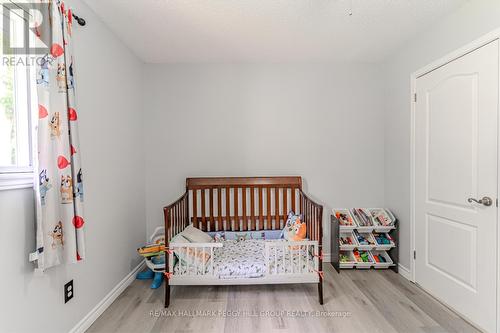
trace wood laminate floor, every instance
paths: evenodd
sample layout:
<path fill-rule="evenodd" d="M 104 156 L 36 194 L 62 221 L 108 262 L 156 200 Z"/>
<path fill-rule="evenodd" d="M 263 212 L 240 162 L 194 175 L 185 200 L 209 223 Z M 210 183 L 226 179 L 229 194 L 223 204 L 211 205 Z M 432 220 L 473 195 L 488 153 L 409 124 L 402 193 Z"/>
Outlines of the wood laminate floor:
<path fill-rule="evenodd" d="M 330 264 L 325 264 L 324 305 L 319 305 L 317 298 L 317 285 L 192 286 L 172 286 L 171 306 L 163 312 L 163 297 L 164 289 L 153 290 L 149 289 L 150 281 L 134 281 L 86 332 L 177 332 L 181 333 L 198 332 L 225 332 L 229 333 L 286 332 L 314 333 L 321 332 L 423 332 L 427 333 L 450 332 L 478 332 L 475 328 L 413 284 L 394 272 L 386 270 L 378 271 L 344 270 L 338 275 Z"/>

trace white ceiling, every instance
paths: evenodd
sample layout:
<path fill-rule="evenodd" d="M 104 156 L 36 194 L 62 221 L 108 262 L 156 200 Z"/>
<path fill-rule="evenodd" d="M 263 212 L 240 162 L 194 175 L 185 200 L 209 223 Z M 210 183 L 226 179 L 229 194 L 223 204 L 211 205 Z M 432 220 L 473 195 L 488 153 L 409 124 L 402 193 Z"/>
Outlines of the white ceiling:
<path fill-rule="evenodd" d="M 382 60 L 413 36 L 469 0 L 84 0 L 101 18 L 144 62 L 153 63 L 193 62 L 377 62 Z M 352 2 L 352 17 L 348 14 Z"/>

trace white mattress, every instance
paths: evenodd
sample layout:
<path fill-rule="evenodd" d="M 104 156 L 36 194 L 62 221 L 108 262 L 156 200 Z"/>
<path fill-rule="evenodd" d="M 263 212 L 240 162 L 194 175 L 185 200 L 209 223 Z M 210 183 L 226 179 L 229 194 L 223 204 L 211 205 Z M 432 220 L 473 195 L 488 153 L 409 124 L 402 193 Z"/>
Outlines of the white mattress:
<path fill-rule="evenodd" d="M 223 247 L 214 249 L 213 268 L 215 272 L 215 276 L 221 279 L 256 278 L 264 276 L 267 272 L 265 261 L 265 240 L 248 240 L 242 241 L 228 240 L 223 242 Z M 271 251 L 269 260 L 270 266 L 270 271 L 272 274 L 276 272 L 275 263 L 277 263 L 277 273 L 289 273 L 293 272 L 298 273 L 301 267 L 303 272 L 306 272 L 306 265 L 308 261 L 311 270 L 313 257 L 309 256 L 309 261 L 304 250 L 299 257 L 297 254 L 298 250 L 293 251 L 293 261 L 290 265 L 290 251 L 286 250 L 284 256 L 282 248 L 275 251 Z M 198 273 L 194 265 L 188 265 L 177 263 L 174 269 L 174 274 L 185 273 L 187 270 L 191 275 L 203 274 L 201 267 L 198 267 Z M 204 273 L 211 273 L 212 267 L 208 264 Z M 283 256 L 286 264 L 283 266 Z M 277 240 L 269 240 L 275 242 Z M 278 260 L 274 260 L 276 256 Z"/>

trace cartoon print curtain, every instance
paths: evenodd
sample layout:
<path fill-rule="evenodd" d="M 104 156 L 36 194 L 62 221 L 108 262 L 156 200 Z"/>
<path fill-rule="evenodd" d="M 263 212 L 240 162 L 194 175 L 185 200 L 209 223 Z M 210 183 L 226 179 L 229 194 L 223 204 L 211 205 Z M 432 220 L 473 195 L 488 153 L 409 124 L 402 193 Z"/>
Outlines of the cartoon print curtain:
<path fill-rule="evenodd" d="M 37 65 L 37 89 L 39 110 L 37 138 L 38 156 L 37 164 L 38 180 L 36 188 L 37 224 L 37 249 L 31 256 L 31 260 L 36 261 L 38 269 L 42 271 L 50 267 L 63 263 L 73 263 L 85 258 L 83 202 L 83 182 L 78 137 L 78 115 L 75 103 L 74 61 L 71 42 L 72 30 L 72 12 L 59 0 L 51 0 L 47 9 L 49 13 L 44 17 L 51 17 L 50 24 L 37 34 L 50 34 L 50 50 Z"/>

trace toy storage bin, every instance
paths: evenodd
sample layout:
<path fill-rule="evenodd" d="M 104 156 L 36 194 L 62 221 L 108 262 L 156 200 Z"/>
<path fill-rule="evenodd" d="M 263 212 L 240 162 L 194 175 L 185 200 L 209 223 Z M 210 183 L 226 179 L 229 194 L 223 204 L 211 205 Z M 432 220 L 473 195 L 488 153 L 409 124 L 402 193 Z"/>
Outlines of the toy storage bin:
<path fill-rule="evenodd" d="M 351 214 L 353 217 L 357 225 L 357 230 L 364 232 L 371 232 L 375 227 L 375 222 L 372 216 L 371 212 L 364 208 L 352 208 L 351 210 Z M 362 220 L 357 214 L 356 210 L 361 210 L 368 218 L 368 225 L 363 225 L 363 221 Z"/>
<path fill-rule="evenodd" d="M 344 262 L 339 261 L 341 262 L 339 264 L 340 268 L 352 268 L 355 266 L 356 262 L 352 251 L 340 251 L 339 254 L 339 259 L 340 261 L 340 256 L 344 255 L 348 257 L 350 261 Z"/>
<path fill-rule="evenodd" d="M 376 241 L 371 232 L 369 232 L 363 231 L 358 229 L 355 231 L 353 231 L 354 236 L 356 237 L 356 241 L 358 244 L 357 248 L 360 250 L 370 250 L 376 247 Z M 356 236 L 356 232 L 361 236 L 365 238 L 369 243 L 368 245 L 364 245 L 360 243 Z"/>
<path fill-rule="evenodd" d="M 374 268 L 378 269 L 382 269 L 387 268 L 393 265 L 393 261 L 392 260 L 386 251 L 373 250 L 372 252 L 371 250 L 372 261 L 373 259 L 374 265 L 373 263 Z M 379 262 L 376 262 L 374 255 L 378 255 L 384 257 L 386 260 L 387 261 L 383 263 Z"/>
<path fill-rule="evenodd" d="M 344 224 L 342 220 L 338 218 L 339 222 L 339 229 L 343 231 L 346 230 L 352 230 L 356 228 L 358 226 L 349 209 L 342 208 L 338 208 L 332 210 L 335 217 L 337 216 L 337 212 L 341 214 L 345 214 L 352 222 L 352 225 L 348 225 Z"/>
<path fill-rule="evenodd" d="M 374 231 L 372 235 L 373 235 L 374 239 L 375 239 L 376 245 L 375 249 L 380 250 L 388 250 L 396 246 L 395 242 L 394 241 L 387 232 L 378 232 Z M 375 234 L 376 233 L 383 235 L 390 240 L 390 243 L 388 244 L 379 243 Z"/>
<path fill-rule="evenodd" d="M 374 261 L 370 251 L 365 251 L 361 250 L 359 251 L 358 251 L 360 255 L 363 253 L 367 253 L 368 255 L 368 261 L 366 262 L 357 260 L 355 255 L 354 254 L 354 250 L 353 253 L 354 257 L 356 261 L 356 265 L 355 263 L 356 268 L 363 269 L 368 269 L 372 266 L 374 265 Z"/>
<path fill-rule="evenodd" d="M 370 213 L 370 217 L 371 216 L 374 222 L 374 230 L 380 232 L 388 232 L 393 229 L 395 228 L 394 222 L 395 224 L 396 219 L 392 213 L 388 210 L 383 208 L 369 208 L 367 209 Z M 390 224 L 388 225 L 384 225 L 377 221 L 373 215 L 374 214 L 379 211 L 384 212 L 388 216 L 390 220 Z"/>
<path fill-rule="evenodd" d="M 346 231 L 342 230 L 344 231 L 340 231 L 339 236 L 339 244 L 340 250 L 353 250 L 353 249 L 358 247 L 359 245 L 353 231 Z M 340 240 L 342 239 L 340 238 L 347 238 L 345 237 L 350 237 L 352 240 L 352 244 L 350 245 L 342 245 Z"/>

